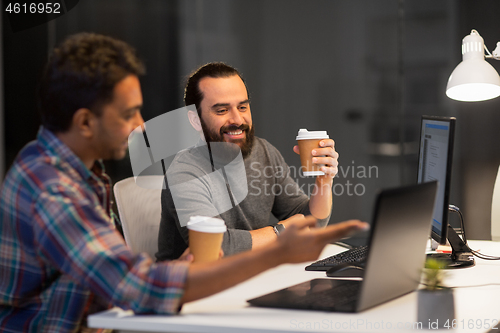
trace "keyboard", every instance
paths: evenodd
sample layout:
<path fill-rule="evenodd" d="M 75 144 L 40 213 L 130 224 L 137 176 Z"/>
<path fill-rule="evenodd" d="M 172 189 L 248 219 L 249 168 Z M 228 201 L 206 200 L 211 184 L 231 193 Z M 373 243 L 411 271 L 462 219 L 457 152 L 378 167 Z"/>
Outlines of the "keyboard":
<path fill-rule="evenodd" d="M 354 265 L 362 263 L 366 260 L 366 258 L 368 251 L 368 246 L 359 246 L 340 253 L 321 260 L 315 262 L 305 267 L 305 271 L 326 271 L 333 267 L 343 264 L 354 264 Z"/>

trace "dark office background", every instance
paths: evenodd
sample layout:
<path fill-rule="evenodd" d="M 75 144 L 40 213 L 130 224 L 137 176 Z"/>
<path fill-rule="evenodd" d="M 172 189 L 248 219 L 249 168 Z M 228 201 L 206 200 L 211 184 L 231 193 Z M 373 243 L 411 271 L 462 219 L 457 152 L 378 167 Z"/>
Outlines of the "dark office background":
<path fill-rule="evenodd" d="M 449 100 L 445 95 L 446 82 L 453 69 L 461 60 L 461 40 L 475 28 L 484 39 L 491 52 L 500 38 L 498 23 L 500 5 L 499 1 L 371 0 L 105 0 L 84 0 L 58 19 L 15 33 L 4 11 L 2 18 L 2 51 L 0 110 L 1 156 L 0 173 L 2 177 L 23 145 L 35 138 L 39 125 L 34 93 L 38 78 L 49 51 L 67 35 L 83 31 L 89 31 L 111 35 L 134 45 L 148 67 L 148 74 L 141 80 L 145 104 L 143 115 L 146 121 L 182 105 L 182 91 L 185 78 L 197 66 L 210 61 L 224 61 L 238 68 L 246 79 L 251 94 L 253 119 L 257 135 L 265 138 L 278 148 L 290 165 L 298 167 L 300 162 L 292 150 L 297 129 L 326 130 L 335 141 L 343 172 L 337 180 L 335 203 L 331 223 L 350 218 L 370 219 L 374 196 L 379 188 L 415 183 L 420 119 L 423 114 L 457 116 L 457 126 L 451 202 L 461 207 L 465 215 L 469 238 L 490 240 L 490 216 L 493 185 L 500 162 L 499 133 L 497 126 L 500 122 L 500 99 L 477 103 L 461 103 Z M 132 175 L 130 162 L 126 159 L 119 162 L 107 162 L 107 168 L 114 182 Z M 499 71 L 500 62 L 492 60 L 491 64 Z"/>

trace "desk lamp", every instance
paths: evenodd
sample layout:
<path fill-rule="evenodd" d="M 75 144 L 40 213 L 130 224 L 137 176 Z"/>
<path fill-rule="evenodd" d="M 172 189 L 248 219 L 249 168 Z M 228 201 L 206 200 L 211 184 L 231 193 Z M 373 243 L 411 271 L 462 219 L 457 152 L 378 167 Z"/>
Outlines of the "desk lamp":
<path fill-rule="evenodd" d="M 484 59 L 489 57 L 500 61 L 500 41 L 497 46 L 492 55 L 485 46 L 483 39 L 476 30 L 472 30 L 470 34 L 463 38 L 462 46 L 463 61 L 455 68 L 449 78 L 446 90 L 446 95 L 450 98 L 455 100 L 471 102 L 487 100 L 500 96 L 500 77 L 494 68 Z M 485 49 L 487 55 L 483 54 Z"/>
<path fill-rule="evenodd" d="M 484 40 L 476 30 L 472 30 L 470 34 L 463 38 L 462 46 L 463 61 L 455 68 L 449 78 L 446 90 L 446 94 L 449 98 L 460 101 L 474 102 L 492 99 L 500 96 L 500 78 L 497 72 L 489 63 L 485 61 L 485 58 L 491 58 L 496 60 L 500 60 L 500 42 L 498 42 L 495 50 L 491 54 L 484 45 Z M 492 240 L 500 240 L 500 167 L 499 169 L 494 188 L 493 194 L 491 220 L 491 226 Z M 486 56 L 483 50 L 488 54 Z"/>

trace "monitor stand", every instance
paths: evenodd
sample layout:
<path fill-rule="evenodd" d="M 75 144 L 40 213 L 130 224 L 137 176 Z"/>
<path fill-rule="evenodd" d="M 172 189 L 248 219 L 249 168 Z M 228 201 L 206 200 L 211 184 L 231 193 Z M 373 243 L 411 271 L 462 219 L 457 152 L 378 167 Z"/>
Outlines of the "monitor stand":
<path fill-rule="evenodd" d="M 427 255 L 427 259 L 434 259 L 439 261 L 444 264 L 444 269 L 448 269 L 461 268 L 471 267 L 475 265 L 473 254 L 468 247 L 458 235 L 452 227 L 448 224 L 448 234 L 447 238 L 452 248 L 452 253 L 432 253 Z"/>

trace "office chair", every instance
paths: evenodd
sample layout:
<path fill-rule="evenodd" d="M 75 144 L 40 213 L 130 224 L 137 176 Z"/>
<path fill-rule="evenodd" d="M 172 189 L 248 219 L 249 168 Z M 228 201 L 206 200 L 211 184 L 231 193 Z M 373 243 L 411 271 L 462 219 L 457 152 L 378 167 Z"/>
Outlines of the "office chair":
<path fill-rule="evenodd" d="M 158 237 L 161 215 L 161 190 L 164 180 L 164 176 L 141 176 L 137 178 L 137 185 L 134 177 L 127 178 L 116 183 L 113 188 L 119 215 L 122 225 L 125 241 L 134 253 L 147 252 L 155 262 L 155 254 L 158 250 Z"/>

